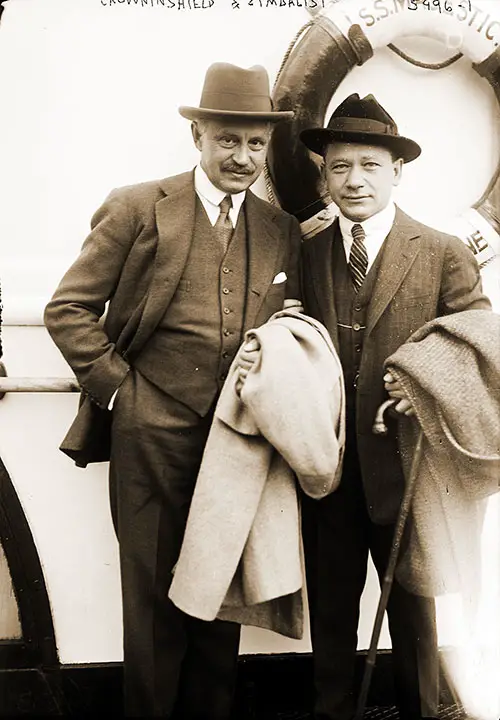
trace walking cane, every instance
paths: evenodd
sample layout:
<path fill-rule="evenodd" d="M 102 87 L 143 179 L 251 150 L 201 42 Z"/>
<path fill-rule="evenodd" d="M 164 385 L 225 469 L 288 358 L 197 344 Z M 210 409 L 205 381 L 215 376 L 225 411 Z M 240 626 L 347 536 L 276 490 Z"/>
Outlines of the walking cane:
<path fill-rule="evenodd" d="M 392 585 L 403 532 L 409 512 L 417 473 L 421 458 L 423 434 L 420 428 L 412 461 L 409 477 L 407 481 L 396 524 L 388 563 L 384 577 L 372 633 L 369 651 L 367 655 L 361 688 L 354 720 L 362 720 L 365 709 L 373 671 L 375 665 L 378 645 L 384 615 L 387 605 Z M 388 430 L 384 420 L 384 414 L 386 410 L 396 404 L 398 400 L 389 399 L 379 407 L 372 430 L 374 434 L 385 435 Z"/>

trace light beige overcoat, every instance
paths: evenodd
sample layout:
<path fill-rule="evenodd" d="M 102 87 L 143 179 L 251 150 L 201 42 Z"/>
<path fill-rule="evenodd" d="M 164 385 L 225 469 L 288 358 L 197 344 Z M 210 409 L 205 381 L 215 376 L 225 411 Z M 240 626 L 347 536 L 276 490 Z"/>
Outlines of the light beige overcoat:
<path fill-rule="evenodd" d="M 204 620 L 219 618 L 267 628 L 298 639 L 303 633 L 303 572 L 296 476 L 306 494 L 319 499 L 334 491 L 339 484 L 345 438 L 345 406 L 342 368 L 326 329 L 319 322 L 294 311 L 284 311 L 274 315 L 268 323 L 247 333 L 246 338 L 256 337 L 260 346 L 257 360 L 248 374 L 240 398 L 236 391 L 237 359 L 233 364 L 219 400 L 196 485 L 181 551 L 168 597 L 184 612 Z"/>

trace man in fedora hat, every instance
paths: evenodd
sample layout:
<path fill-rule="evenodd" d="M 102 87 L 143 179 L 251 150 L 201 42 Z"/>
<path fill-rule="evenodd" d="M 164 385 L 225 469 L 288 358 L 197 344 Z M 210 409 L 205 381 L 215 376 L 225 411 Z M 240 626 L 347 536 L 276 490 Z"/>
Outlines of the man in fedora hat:
<path fill-rule="evenodd" d="M 272 110 L 267 73 L 260 65 L 247 70 L 220 62 L 208 68 L 199 107 L 180 107 L 180 114 L 189 119 L 201 160 L 193 172 L 112 191 L 93 218 L 92 229 L 77 260 L 67 272 L 46 309 L 45 320 L 49 332 L 78 378 L 85 395 L 78 418 L 64 442 L 64 450 L 81 448 L 82 413 L 112 407 L 110 462 L 110 491 L 113 520 L 119 542 L 123 600 L 125 715 L 226 719 L 230 715 L 235 679 L 240 630 L 239 625 L 222 621 L 204 622 L 181 613 L 167 597 L 174 566 L 180 550 L 191 499 L 217 397 L 246 330 L 264 323 L 274 313 L 299 297 L 298 265 L 300 234 L 296 220 L 247 191 L 262 171 L 273 124 L 294 114 Z M 109 300 L 105 323 L 98 322 Z M 81 466 L 90 460 L 79 456 Z"/>
<path fill-rule="evenodd" d="M 300 134 L 306 147 L 324 158 L 323 172 L 329 192 L 340 213 L 332 225 L 303 244 L 304 310 L 326 326 L 339 353 L 345 376 L 347 407 L 347 440 L 342 480 L 337 491 L 319 502 L 303 498 L 304 534 L 314 657 L 316 697 L 315 718 L 323 720 L 348 720 L 355 712 L 354 674 L 360 599 L 365 583 L 369 551 L 381 579 L 385 573 L 404 484 L 397 442 L 397 422 L 391 422 L 387 437 L 373 436 L 372 427 L 377 408 L 386 398 L 386 392 L 396 400 L 399 418 L 412 414 L 413 409 L 390 374 L 384 375 L 384 361 L 418 328 L 434 317 L 474 308 L 490 308 L 489 302 L 482 292 L 478 266 L 470 250 L 460 240 L 417 223 L 393 204 L 392 190 L 401 180 L 403 165 L 417 158 L 421 151 L 417 143 L 400 135 L 394 121 L 372 95 L 362 98 L 353 93 L 334 112 L 326 128 L 309 128 Z M 397 703 L 403 720 L 438 716 L 438 664 L 434 599 L 408 593 L 395 579 L 388 607 Z"/>

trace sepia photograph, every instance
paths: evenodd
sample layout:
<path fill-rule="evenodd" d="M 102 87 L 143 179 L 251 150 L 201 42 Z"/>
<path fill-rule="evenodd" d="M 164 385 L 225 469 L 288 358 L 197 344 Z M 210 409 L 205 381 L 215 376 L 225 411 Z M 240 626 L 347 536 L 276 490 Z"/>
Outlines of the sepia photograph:
<path fill-rule="evenodd" d="M 500 0 L 2 0 L 0 9 L 0 717 L 155 717 L 194 720 L 500 720 Z"/>

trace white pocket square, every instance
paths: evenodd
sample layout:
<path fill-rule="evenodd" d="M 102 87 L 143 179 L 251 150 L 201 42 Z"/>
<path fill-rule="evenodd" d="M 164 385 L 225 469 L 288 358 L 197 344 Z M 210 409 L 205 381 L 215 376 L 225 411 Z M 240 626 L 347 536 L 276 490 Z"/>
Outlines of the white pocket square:
<path fill-rule="evenodd" d="M 288 279 L 286 273 L 282 271 L 283 272 L 280 272 L 275 276 L 273 280 L 273 284 L 279 284 L 284 282 Z"/>

